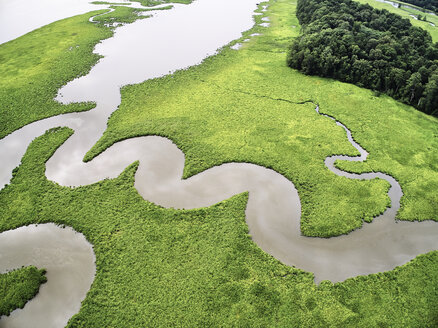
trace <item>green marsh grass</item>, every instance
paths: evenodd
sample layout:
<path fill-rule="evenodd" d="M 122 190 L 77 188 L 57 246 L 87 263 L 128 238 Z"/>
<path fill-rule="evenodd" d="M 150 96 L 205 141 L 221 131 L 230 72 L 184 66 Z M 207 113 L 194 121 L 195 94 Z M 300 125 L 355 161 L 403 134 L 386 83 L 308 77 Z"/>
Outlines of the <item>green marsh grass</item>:
<path fill-rule="evenodd" d="M 3 315 L 9 315 L 13 310 L 24 307 L 27 302 L 37 294 L 41 284 L 47 281 L 44 270 L 39 270 L 33 266 L 27 267 L 11 271 L 0 275 L 0 317 Z"/>
<path fill-rule="evenodd" d="M 0 45 L 0 56 L 1 60 L 0 73 L 2 77 L 0 81 L 0 138 L 27 124 L 40 119 L 63 113 L 88 110 L 95 106 L 91 103 L 73 104 L 65 106 L 53 100 L 60 87 L 76 77 L 86 74 L 100 57 L 92 52 L 95 45 L 102 39 L 109 38 L 112 34 L 108 28 L 100 28 L 88 21 L 89 17 L 106 11 L 102 10 L 58 21 L 33 31 L 16 39 Z"/>
<path fill-rule="evenodd" d="M 133 186 L 136 163 L 130 166 L 117 178 L 78 188 L 62 187 L 45 179 L 45 162 L 72 133 L 68 128 L 51 130 L 34 141 L 28 149 L 10 184 L 0 192 L 0 232 L 28 224 L 51 222 L 72 227 L 85 235 L 92 244 L 96 255 L 96 277 L 79 313 L 72 318 L 67 327 L 159 327 L 182 326 L 262 327 L 436 327 L 438 323 L 438 251 L 431 252 L 389 272 L 357 277 L 334 285 L 327 281 L 315 286 L 312 274 L 284 265 L 261 250 L 251 241 L 245 221 L 246 194 L 237 195 L 208 208 L 189 210 L 165 209 L 143 200 Z M 273 168 L 293 181 L 299 190 L 303 209 L 302 232 L 308 235 L 330 236 L 348 232 L 385 209 L 388 203 L 386 182 L 380 181 L 353 181 L 335 176 L 324 167 L 324 157 L 334 154 L 358 154 L 347 141 L 344 132 L 330 120 L 316 114 L 310 100 L 320 104 L 321 110 L 338 118 L 353 131 L 353 135 L 371 154 L 368 162 L 355 164 L 352 170 L 387 170 L 399 180 L 409 202 L 403 204 L 402 213 L 408 217 L 422 204 L 423 218 L 436 218 L 436 203 L 432 195 L 420 195 L 426 183 L 432 188 L 438 179 L 433 155 L 437 148 L 429 139 L 435 135 L 436 120 L 385 97 L 376 97 L 369 91 L 334 81 L 304 76 L 286 67 L 286 50 L 291 38 L 298 36 L 299 29 L 293 1 L 279 0 L 270 4 L 271 28 L 256 27 L 241 38 L 258 31 L 265 35 L 254 37 L 238 51 L 226 49 L 199 66 L 122 90 L 122 106 L 113 115 L 103 138 L 88 156 L 88 160 L 116 141 L 138 135 L 158 134 L 171 138 L 186 154 L 185 178 L 222 162 L 247 161 Z M 411 160 L 397 165 L 406 153 Z"/>
<path fill-rule="evenodd" d="M 96 255 L 96 277 L 82 305 L 80 312 L 71 319 L 67 327 L 252 327 L 434 327 L 437 323 L 438 251 L 431 252 L 389 272 L 357 277 L 335 285 L 325 280 L 318 286 L 314 284 L 312 274 L 283 264 L 261 250 L 251 241 L 245 221 L 246 194 L 238 195 L 208 208 L 189 210 L 165 209 L 143 200 L 133 186 L 137 162 L 130 166 L 117 178 L 102 181 L 89 186 L 74 188 L 62 187 L 45 179 L 45 162 L 72 133 L 68 128 L 51 130 L 31 143 L 10 185 L 0 192 L 0 232 L 28 224 L 52 222 L 73 227 L 77 231 L 83 233 L 92 244 Z"/>
<path fill-rule="evenodd" d="M 168 10 L 172 8 L 171 5 L 163 7 L 156 9 L 149 9 L 133 8 L 121 6 L 113 6 L 115 5 L 109 7 L 116 10 L 115 11 L 102 15 L 95 17 L 94 21 L 101 25 L 110 24 L 128 24 L 133 22 L 139 19 L 145 19 L 151 17 L 150 15 L 145 15 L 146 12 L 156 10 Z"/>
<path fill-rule="evenodd" d="M 285 1 L 278 1 L 270 6 L 271 28 L 257 27 L 243 34 L 242 41 L 255 31 L 264 35 L 252 37 L 238 52 L 226 47 L 219 55 L 206 59 L 203 64 L 165 77 L 122 88 L 122 102 L 118 110 L 113 113 L 108 123 L 108 128 L 101 139 L 86 156 L 87 161 L 117 141 L 141 135 L 158 135 L 170 138 L 186 154 L 185 178 L 217 165 L 229 162 L 249 162 L 272 168 L 292 181 L 298 189 L 302 204 L 301 230 L 305 235 L 326 237 L 347 233 L 384 211 L 389 202 L 386 195 L 388 184 L 382 180 L 356 181 L 334 175 L 324 165 L 324 158 L 334 154 L 359 155 L 347 140 L 344 130 L 329 119 L 316 114 L 313 103 L 302 103 L 310 100 L 320 105 L 321 111 L 335 117 L 352 130 L 354 138 L 371 154 L 365 163 L 338 163 L 350 171 L 382 171 L 395 177 L 401 184 L 404 194 L 399 218 L 410 220 L 437 219 L 438 201 L 436 193 L 430 192 L 438 189 L 437 151 L 438 147 L 435 137 L 438 120 L 384 96 L 377 97 L 370 91 L 336 81 L 303 75 L 285 66 L 286 52 L 291 39 L 299 35 L 299 24 L 294 14 L 294 5 Z M 261 23 L 261 16 L 255 18 Z"/>
<path fill-rule="evenodd" d="M 62 105 L 53 99 L 56 95 L 59 88 L 75 78 L 87 74 L 91 68 L 99 61 L 100 56 L 93 53 L 94 46 L 100 41 L 113 35 L 111 28 L 105 27 L 103 23 L 129 23 L 146 16 L 137 16 L 141 10 L 123 7 L 114 7 L 116 11 L 95 18 L 101 24 L 95 24 L 88 21 L 91 17 L 100 13 L 105 13 L 105 10 L 96 11 L 58 21 L 42 27 L 16 39 L 0 45 L 0 139 L 19 128 L 29 123 L 58 114 L 88 110 L 96 106 L 92 103 L 75 103 L 67 105 Z"/>

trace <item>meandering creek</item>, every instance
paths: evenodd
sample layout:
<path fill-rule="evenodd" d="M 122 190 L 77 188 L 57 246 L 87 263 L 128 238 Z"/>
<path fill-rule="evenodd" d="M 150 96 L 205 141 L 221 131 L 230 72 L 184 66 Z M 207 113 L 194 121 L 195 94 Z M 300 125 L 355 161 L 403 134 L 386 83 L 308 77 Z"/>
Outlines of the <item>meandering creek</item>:
<path fill-rule="evenodd" d="M 30 124 L 0 140 L 0 152 L 4 160 L 0 163 L 0 187 L 9 182 L 13 168 L 17 166 L 30 142 L 49 128 L 66 125 L 76 131 L 55 153 L 46 164 L 46 177 L 64 186 L 87 185 L 103 179 L 116 177 L 132 162 L 139 160 L 140 164 L 135 177 L 135 187 L 145 199 L 166 207 L 183 208 L 195 208 L 209 206 L 242 192 L 249 191 L 246 218 L 253 240 L 265 251 L 287 264 L 315 273 L 316 282 L 326 279 L 340 281 L 353 276 L 389 270 L 412 259 L 417 255 L 438 248 L 438 224 L 434 222 L 395 222 L 395 215 L 400 206 L 401 188 L 393 178 L 381 173 L 350 174 L 335 168 L 333 164 L 336 159 L 364 161 L 368 154 L 353 139 L 348 129 L 344 126 L 348 139 L 361 155 L 357 157 L 333 156 L 326 159 L 326 166 L 336 174 L 355 179 L 383 178 L 390 183 L 391 207 L 369 224 L 347 235 L 327 239 L 303 237 L 300 232 L 300 220 L 301 210 L 299 196 L 293 184 L 275 171 L 252 164 L 232 163 L 214 167 L 183 181 L 184 155 L 169 139 L 155 136 L 138 137 L 116 143 L 89 163 L 82 163 L 83 156 L 96 142 L 105 130 L 108 117 L 120 104 L 120 87 L 167 74 L 172 71 L 198 64 L 206 57 L 214 54 L 218 48 L 241 36 L 241 32 L 253 26 L 252 12 L 256 9 L 257 0 L 199 0 L 189 5 L 174 5 L 173 10 L 153 12 L 154 17 L 117 28 L 114 37 L 97 45 L 94 51 L 105 56 L 88 74 L 69 83 L 58 91 L 58 102 L 96 101 L 96 108 L 88 112 L 60 115 Z M 50 266 L 51 250 L 50 241 L 54 240 L 52 247 L 57 249 L 58 238 L 65 230 L 51 225 L 41 225 L 0 233 L 0 272 L 30 264 L 47 268 L 48 282 L 41 288 L 40 293 L 21 310 L 17 310 L 9 317 L 0 319 L 0 327 L 23 327 L 22 319 L 28 322 L 24 326 L 38 327 L 32 319 L 32 304 L 39 302 L 42 309 L 48 308 L 60 295 L 48 291 L 56 273 Z M 88 278 L 72 277 L 62 283 L 84 291 L 69 298 L 68 310 L 58 309 L 41 322 L 40 327 L 62 327 L 78 309 L 92 281 Z M 90 247 L 84 247 L 84 237 L 67 229 L 63 239 L 72 253 L 82 250 L 89 255 L 78 258 L 78 266 L 94 276 L 94 259 Z M 44 247 L 36 246 L 49 261 L 29 261 L 29 246 L 38 244 L 41 240 L 45 241 Z M 23 246 L 22 240 L 32 233 L 35 238 Z M 13 250 L 3 246 L 16 239 Z M 45 234 L 47 229 L 54 233 L 49 238 Z M 12 256 L 17 262 L 3 260 Z M 68 263 L 70 257 L 60 254 Z M 327 117 L 327 124 L 334 123 Z M 227 16 L 227 25 L 222 21 Z M 145 42 L 138 42 L 141 36 Z"/>

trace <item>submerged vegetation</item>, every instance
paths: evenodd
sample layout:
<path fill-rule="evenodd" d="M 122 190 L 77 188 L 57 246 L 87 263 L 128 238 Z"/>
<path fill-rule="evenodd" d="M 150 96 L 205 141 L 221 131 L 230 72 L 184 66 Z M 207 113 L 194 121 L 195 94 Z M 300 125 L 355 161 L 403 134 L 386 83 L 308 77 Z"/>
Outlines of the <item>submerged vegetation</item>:
<path fill-rule="evenodd" d="M 294 40 L 288 56 L 288 65 L 307 74 L 333 78 L 382 92 L 413 106 L 429 114 L 438 116 L 438 44 L 432 43 L 431 37 L 426 31 L 411 25 L 409 21 L 387 11 L 374 9 L 368 5 L 363 5 L 351 0 L 328 0 L 324 1 L 308 0 L 298 0 L 297 16 L 303 28 L 302 35 Z"/>
<path fill-rule="evenodd" d="M 194 0 L 132 0 L 132 2 L 138 2 L 143 6 L 147 7 L 150 6 L 154 6 L 167 3 L 176 3 L 185 4 L 189 4 Z"/>
<path fill-rule="evenodd" d="M 8 273 L 0 274 L 0 317 L 3 315 L 9 315 L 14 309 L 23 308 L 25 304 L 37 294 L 41 284 L 47 281 L 44 270 L 39 270 L 32 266 L 31 266 L 9 272 Z"/>
<path fill-rule="evenodd" d="M 142 199 L 133 186 L 137 162 L 130 166 L 117 178 L 78 188 L 62 187 L 46 179 L 44 163 L 72 133 L 68 128 L 58 128 L 49 131 L 32 142 L 10 184 L 0 192 L 0 232 L 28 224 L 51 222 L 72 227 L 85 235 L 96 253 L 96 277 L 79 313 L 70 320 L 68 327 L 224 326 L 233 327 L 434 327 L 438 325 L 438 251 L 431 252 L 389 272 L 357 277 L 335 284 L 326 281 L 316 286 L 312 274 L 283 264 L 259 249 L 251 240 L 245 220 L 246 194 L 237 195 L 214 206 L 193 210 L 165 209 Z M 241 41 L 256 33 L 238 52 L 227 48 L 201 65 L 162 78 L 123 88 L 121 106 L 112 116 L 104 136 L 88 155 L 88 160 L 119 140 L 141 135 L 157 134 L 171 138 L 186 154 L 185 178 L 224 162 L 251 162 L 273 168 L 291 180 L 299 190 L 302 206 L 302 233 L 313 236 L 331 236 L 349 232 L 383 211 L 388 204 L 387 183 L 381 180 L 355 181 L 336 176 L 324 167 L 324 158 L 333 154 L 358 155 L 349 143 L 342 128 L 316 113 L 309 100 L 319 103 L 321 111 L 336 117 L 350 128 L 355 138 L 371 155 L 365 163 L 339 162 L 338 166 L 354 171 L 381 171 L 391 174 L 400 182 L 404 192 L 399 218 L 411 220 L 438 219 L 438 196 L 431 191 L 438 190 L 437 119 L 417 111 L 386 96 L 375 97 L 372 92 L 352 85 L 302 74 L 285 66 L 285 58 L 290 40 L 299 35 L 299 24 L 294 14 L 296 3 L 290 0 L 276 0 L 269 7 L 270 28 L 258 26 L 244 34 Z M 81 26 L 90 15 L 70 19 L 72 24 Z M 27 123 L 21 119 L 15 121 L 17 126 Z M 42 40 L 43 36 L 36 34 L 34 42 Z"/>

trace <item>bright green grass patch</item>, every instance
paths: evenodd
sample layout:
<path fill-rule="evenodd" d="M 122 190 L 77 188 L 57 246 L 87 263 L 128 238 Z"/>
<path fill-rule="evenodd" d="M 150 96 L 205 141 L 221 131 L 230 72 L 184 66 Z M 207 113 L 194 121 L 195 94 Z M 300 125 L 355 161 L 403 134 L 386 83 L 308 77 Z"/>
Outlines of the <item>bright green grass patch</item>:
<path fill-rule="evenodd" d="M 246 33 L 243 39 L 252 32 L 263 32 L 265 36 L 256 36 L 242 51 L 224 50 L 219 55 L 206 60 L 204 64 L 166 77 L 127 87 L 122 89 L 122 103 L 119 110 L 113 113 L 104 137 L 91 152 L 87 158 L 116 141 L 140 135 L 158 135 L 170 137 L 186 155 L 184 176 L 188 177 L 216 165 L 228 162 L 249 162 L 272 168 L 292 181 L 299 191 L 302 205 L 302 232 L 307 235 L 326 237 L 346 233 L 361 226 L 364 220 L 369 221 L 384 210 L 389 203 L 386 193 L 388 185 L 382 180 L 356 181 L 334 175 L 324 167 L 324 159 L 334 153 L 355 155 L 356 151 L 347 141 L 344 131 L 330 120 L 317 114 L 312 103 L 294 104 L 314 97 L 306 90 L 295 84 L 297 79 L 286 66 L 283 51 L 297 31 L 289 26 L 299 25 L 294 15 L 271 15 L 272 22 L 279 25 L 279 29 L 269 29 L 258 27 Z M 290 3 L 278 2 L 275 7 L 282 13 L 292 10 Z"/>
<path fill-rule="evenodd" d="M 133 22 L 138 19 L 143 19 L 151 17 L 149 16 L 141 15 L 142 12 L 147 11 L 147 9 L 142 9 L 120 6 L 110 6 L 111 9 L 115 9 L 114 11 L 107 14 L 101 15 L 94 18 L 94 22 L 101 24 L 128 24 Z"/>
<path fill-rule="evenodd" d="M 38 293 L 41 284 L 47 281 L 44 270 L 39 270 L 32 266 L 31 266 L 20 269 L 11 271 L 0 275 L 0 317 L 3 315 L 9 315 L 13 310 L 24 307 L 24 305 Z"/>
<path fill-rule="evenodd" d="M 94 46 L 101 40 L 111 37 L 113 33 L 110 28 L 105 27 L 102 23 L 130 23 L 145 16 L 138 16 L 139 9 L 116 7 L 114 12 L 96 18 L 101 24 L 97 25 L 88 21 L 90 17 L 99 13 L 104 13 L 105 10 L 97 11 L 61 20 L 38 29 L 0 46 L 0 138 L 4 137 L 15 130 L 34 121 L 63 113 L 88 110 L 94 107 L 94 103 L 75 103 L 67 105 L 63 105 L 53 100 L 61 86 L 77 77 L 87 74 L 91 68 L 99 61 L 100 56 L 93 53 Z"/>
<path fill-rule="evenodd" d="M 330 119 L 317 115 L 311 103 L 297 104 L 307 100 L 320 104 L 321 110 L 336 117 L 351 129 L 356 140 L 370 152 L 370 162 L 353 164 L 361 171 L 376 170 L 387 172 L 400 181 L 405 195 L 399 218 L 413 220 L 436 219 L 438 204 L 434 190 L 438 190 L 438 172 L 436 168 L 437 144 L 432 139 L 438 121 L 386 97 L 375 97 L 370 91 L 336 81 L 303 75 L 285 66 L 285 53 L 292 38 L 298 36 L 299 25 L 294 13 L 294 2 L 278 1 L 271 5 L 269 15 L 272 24 L 270 28 L 256 27 L 244 35 L 240 41 L 259 31 L 263 36 L 255 36 L 238 51 L 224 49 L 219 55 L 205 60 L 203 64 L 162 78 L 123 88 L 121 106 L 109 119 L 108 128 L 103 137 L 87 156 L 87 160 L 119 140 L 142 135 L 161 135 L 172 139 L 186 155 L 185 178 L 216 165 L 228 162 L 249 162 L 272 168 L 292 181 L 298 189 L 302 205 L 301 229 L 306 236 L 331 236 L 349 232 L 383 211 L 390 202 L 386 196 L 387 184 L 382 181 L 356 181 L 336 176 L 324 167 L 324 158 L 334 154 L 358 155 L 346 139 L 345 132 Z M 410 160 L 399 162 L 403 156 L 421 158 L 423 164 Z"/>
<path fill-rule="evenodd" d="M 193 210 L 165 209 L 143 200 L 133 186 L 136 165 L 131 165 L 117 178 L 103 181 L 89 186 L 71 189 L 46 180 L 44 163 L 62 142 L 72 134 L 71 130 L 65 128 L 51 130 L 31 144 L 10 184 L 0 192 L 0 232 L 27 224 L 51 222 L 72 227 L 83 234 L 93 245 L 96 256 L 96 276 L 79 313 L 72 318 L 67 327 L 320 327 L 433 327 L 437 324 L 438 282 L 438 252 L 428 253 L 393 271 L 351 279 L 335 285 L 328 282 L 315 285 L 311 274 L 284 265 L 261 250 L 250 240 L 245 220 L 246 194 L 239 195 L 208 208 Z"/>
<path fill-rule="evenodd" d="M 390 4 L 379 2 L 375 0 L 355 0 L 358 2 L 364 4 L 368 4 L 375 8 L 380 9 L 385 9 L 391 12 L 399 15 L 410 20 L 411 24 L 414 26 L 416 26 L 428 31 L 431 35 L 434 42 L 438 42 L 438 25 L 438 16 L 437 16 L 413 9 L 405 8 L 395 8 Z M 412 14 L 416 16 L 420 15 L 424 17 L 425 16 L 427 21 L 420 21 L 415 19 L 410 16 Z M 431 26 L 430 23 L 433 23 L 437 26 Z M 406 5 L 414 6 L 410 4 Z"/>
<path fill-rule="evenodd" d="M 404 195 L 401 200 L 402 207 L 397 216 L 401 220 L 415 220 L 438 219 L 438 149 L 438 119 L 425 115 L 408 106 L 397 103 L 386 95 L 376 98 L 369 91 L 368 108 L 361 108 L 360 104 L 365 100 L 355 93 L 349 96 L 350 104 L 341 104 L 336 107 L 322 107 L 330 109 L 324 111 L 338 118 L 351 129 L 355 138 L 370 154 L 367 161 L 362 164 L 342 161 L 335 164 L 340 168 L 349 171 L 359 172 L 376 171 L 386 172 L 395 177 L 401 185 Z M 354 116 L 350 115 L 352 106 L 356 107 L 357 111 Z M 376 113 L 376 109 L 381 109 L 385 116 Z"/>
<path fill-rule="evenodd" d="M 397 0 L 393 0 L 391 1 L 401 5 L 406 6 L 410 6 L 408 7 L 403 7 L 400 9 L 407 10 L 416 10 L 417 12 L 421 12 L 426 13 L 424 12 L 429 12 L 433 13 L 433 10 L 421 7 L 416 5 L 412 3 L 399 1 Z"/>

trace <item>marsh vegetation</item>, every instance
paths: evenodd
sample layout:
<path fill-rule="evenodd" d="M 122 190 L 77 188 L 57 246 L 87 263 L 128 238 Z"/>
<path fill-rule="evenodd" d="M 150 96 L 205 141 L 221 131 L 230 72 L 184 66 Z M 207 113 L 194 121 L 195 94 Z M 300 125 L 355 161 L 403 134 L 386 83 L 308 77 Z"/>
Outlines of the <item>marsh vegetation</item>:
<path fill-rule="evenodd" d="M 28 300 L 32 299 L 38 292 L 40 285 L 46 282 L 45 272 L 44 268 L 40 270 L 33 266 L 29 266 L 21 269 L 14 270 L 4 274 L 0 274 L 0 317 L 4 315 L 9 315 L 14 310 L 18 308 L 23 308 Z"/>
<path fill-rule="evenodd" d="M 84 234 L 93 245 L 96 256 L 96 277 L 79 313 L 70 320 L 68 327 L 218 326 L 339 327 L 410 326 L 435 327 L 438 323 L 437 315 L 438 251 L 431 252 L 389 272 L 357 277 L 335 284 L 325 281 L 316 286 L 311 273 L 284 265 L 258 248 L 251 240 L 244 218 L 248 194 L 241 194 L 210 207 L 192 210 L 165 209 L 143 199 L 134 188 L 134 176 L 138 163 L 131 164 L 119 177 L 76 188 L 63 187 L 45 178 L 45 163 L 72 134 L 72 130 L 60 128 L 49 131 L 32 142 L 10 184 L 0 192 L 0 232 L 33 223 L 53 222 L 69 226 Z M 437 119 L 384 95 L 377 97 L 370 90 L 328 79 L 304 75 L 286 66 L 286 53 L 291 40 L 299 36 L 300 25 L 295 15 L 296 1 L 278 0 L 269 4 L 270 28 L 256 26 L 235 42 L 249 38 L 238 52 L 226 48 L 200 65 L 168 76 L 123 88 L 121 107 L 111 116 L 106 133 L 86 157 L 90 160 L 119 140 L 146 135 L 160 135 L 172 139 L 186 154 L 185 178 L 214 166 L 228 162 L 249 162 L 272 168 L 292 181 L 298 189 L 302 204 L 301 230 L 304 235 L 327 237 L 348 233 L 380 213 L 388 206 L 387 183 L 381 180 L 355 181 L 336 176 L 324 167 L 324 158 L 334 154 L 359 155 L 346 139 L 344 131 L 330 120 L 318 115 L 309 100 L 319 103 L 321 111 L 337 118 L 350 128 L 355 138 L 371 155 L 365 163 L 339 162 L 338 166 L 353 172 L 382 171 L 394 176 L 405 191 L 398 218 L 408 220 L 437 219 L 437 195 L 433 191 L 438 189 Z M 86 72 L 97 59 L 91 52 L 93 42 L 111 35 L 111 30 L 91 25 L 88 14 L 58 22 L 34 32 L 32 41 L 38 46 L 51 28 L 66 35 L 80 25 L 91 33 L 79 33 L 64 50 L 77 44 L 89 44 L 73 62 L 85 61 L 81 69 L 70 69 L 68 77 L 52 69 L 59 82 L 50 85 L 52 92 L 71 77 Z M 57 104 L 57 110 L 36 115 L 6 114 L 3 136 L 35 119 L 71 110 L 89 109 L 93 104 L 83 104 L 76 108 Z M 16 72 L 10 74 L 35 85 L 41 76 Z M 6 43 L 0 50 L 8 49 L 9 58 L 13 58 L 14 43 Z M 53 95 L 42 91 L 41 98 L 51 102 Z M 12 42 L 24 46 L 27 42 L 24 36 Z M 21 108 L 15 99 L 9 99 L 16 108 Z M 57 57 L 56 63 L 65 64 L 63 57 Z M 20 289 L 18 281 L 8 287 Z M 23 271 L 31 282 L 32 273 Z M 94 39 L 84 42 L 92 34 Z"/>

